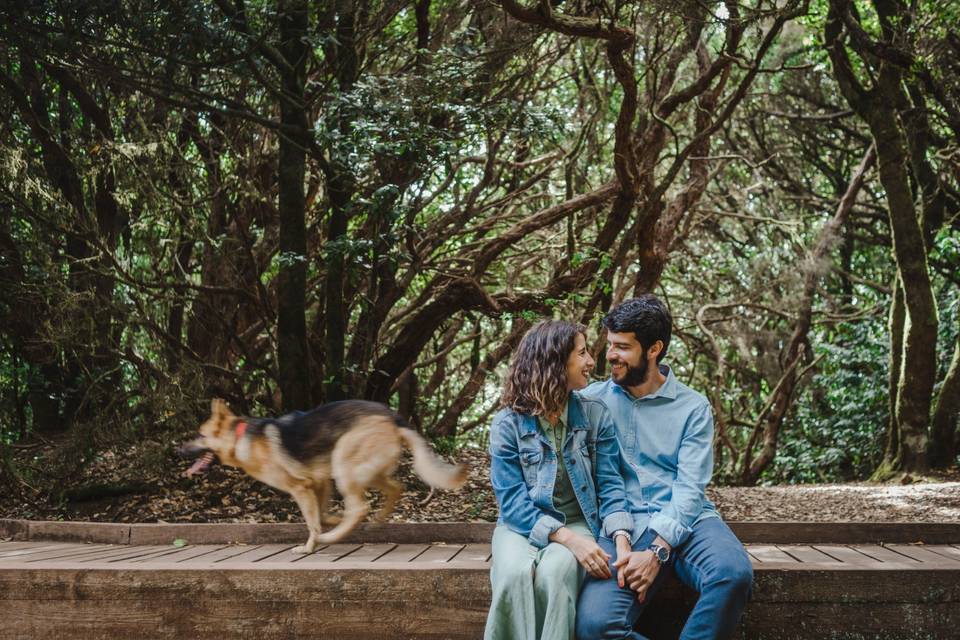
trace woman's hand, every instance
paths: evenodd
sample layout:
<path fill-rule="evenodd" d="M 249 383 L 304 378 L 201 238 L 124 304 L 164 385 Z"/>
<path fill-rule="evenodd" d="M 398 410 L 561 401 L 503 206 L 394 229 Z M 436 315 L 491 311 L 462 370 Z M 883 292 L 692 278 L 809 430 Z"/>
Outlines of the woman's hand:
<path fill-rule="evenodd" d="M 629 537 L 620 535 L 615 537 L 615 543 L 617 555 L 617 559 L 614 563 L 614 567 L 619 568 L 629 560 L 629 557 L 632 552 L 631 542 Z M 617 576 L 618 586 L 622 589 L 625 585 L 625 580 L 623 570 L 617 570 Z"/>
<path fill-rule="evenodd" d="M 562 544 L 572 552 L 581 566 L 592 576 L 598 579 L 607 579 L 613 576 L 608 565 L 610 557 L 593 539 L 580 535 L 565 527 L 561 527 L 550 536 L 550 540 Z"/>

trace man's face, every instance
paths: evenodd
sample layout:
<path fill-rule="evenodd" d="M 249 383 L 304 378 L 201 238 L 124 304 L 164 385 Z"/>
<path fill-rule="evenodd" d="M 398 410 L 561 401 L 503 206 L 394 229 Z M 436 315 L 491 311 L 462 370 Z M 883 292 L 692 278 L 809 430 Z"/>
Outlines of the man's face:
<path fill-rule="evenodd" d="M 648 360 L 642 346 L 633 332 L 620 333 L 608 331 L 606 359 L 611 366 L 611 376 L 614 382 L 623 387 L 637 387 L 646 380 L 649 370 Z"/>

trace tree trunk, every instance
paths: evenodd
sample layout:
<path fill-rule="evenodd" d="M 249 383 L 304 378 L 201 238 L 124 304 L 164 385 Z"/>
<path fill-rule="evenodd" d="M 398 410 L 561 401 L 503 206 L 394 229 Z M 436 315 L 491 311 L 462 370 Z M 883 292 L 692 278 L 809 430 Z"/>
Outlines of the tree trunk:
<path fill-rule="evenodd" d="M 324 290 L 325 294 L 324 361 L 324 400 L 329 401 L 344 399 L 347 395 L 344 367 L 348 307 L 344 295 L 346 273 L 345 250 L 343 244 L 346 239 L 351 206 L 355 187 L 354 180 L 345 150 L 333 148 L 327 174 L 330 207 L 327 230 L 326 267 Z M 342 0 L 338 3 L 338 14 L 336 20 L 336 44 L 334 51 L 338 88 L 343 93 L 351 91 L 359 73 L 359 57 L 356 40 L 358 8 L 351 0 Z M 348 139 L 352 128 L 353 114 L 347 104 L 340 104 L 336 125 L 344 140 Z"/>
<path fill-rule="evenodd" d="M 867 173 L 876 158 L 875 148 L 871 146 L 855 171 L 833 217 L 825 223 L 818 234 L 816 242 L 806 260 L 803 295 L 794 329 L 782 359 L 786 368 L 782 378 L 773 391 L 767 405 L 768 409 L 766 415 L 760 417 L 763 427 L 763 445 L 757 457 L 751 461 L 751 451 L 746 452 L 741 478 L 744 484 L 755 484 L 763 472 L 773 461 L 776 453 L 779 434 L 802 376 L 802 369 L 800 365 L 808 340 L 817 288 L 824 272 L 821 266 L 839 241 L 846 218 L 851 210 L 862 187 Z"/>
<path fill-rule="evenodd" d="M 896 455 L 878 471 L 922 473 L 927 469 L 927 434 L 936 368 L 937 309 L 928 268 L 922 216 L 918 210 L 911 182 L 924 185 L 923 175 L 912 175 L 907 141 L 910 118 L 901 112 L 910 108 L 904 86 L 904 73 L 897 61 L 882 57 L 875 61 L 875 54 L 863 38 L 851 37 L 848 44 L 863 59 L 876 63 L 877 71 L 871 76 L 872 86 L 868 89 L 861 85 L 841 36 L 845 29 L 844 19 L 858 20 L 855 9 L 848 0 L 831 0 L 831 8 L 825 31 L 825 40 L 839 87 L 850 105 L 867 125 L 876 144 L 880 179 L 886 199 L 898 279 L 903 291 L 903 325 L 902 350 L 891 351 L 891 375 L 897 372 L 895 398 L 891 426 L 899 446 Z M 901 3 L 875 3 L 885 43 L 893 43 L 909 25 L 910 17 Z"/>
<path fill-rule="evenodd" d="M 280 102 L 282 127 L 279 143 L 279 238 L 280 260 L 278 275 L 278 376 L 284 410 L 303 409 L 311 406 L 305 312 L 307 257 L 305 217 L 305 194 L 306 148 L 309 144 L 305 100 L 306 63 L 309 52 L 307 41 L 308 21 L 308 4 L 303 0 L 280 1 L 278 5 L 280 20 L 281 47 L 287 66 L 281 69 L 283 92 Z"/>
<path fill-rule="evenodd" d="M 960 430 L 958 430 L 958 414 L 960 414 L 960 334 L 956 340 L 950 365 L 941 387 L 931 423 L 929 459 L 932 468 L 945 468 L 951 465 L 956 457 L 960 446 Z"/>
<path fill-rule="evenodd" d="M 889 367 L 887 384 L 888 392 L 888 409 L 887 440 L 883 463 L 873 472 L 872 479 L 878 481 L 886 480 L 894 473 L 895 463 L 898 459 L 900 450 L 900 433 L 896 417 L 896 404 L 897 390 L 901 374 L 902 359 L 905 317 L 905 312 L 902 287 L 899 277 L 895 277 L 892 289 L 890 309 L 888 322 L 889 340 Z"/>
<path fill-rule="evenodd" d="M 875 105 L 869 123 L 878 150 L 880 181 L 884 188 L 888 205 L 894 252 L 900 281 L 902 285 L 905 314 L 902 354 L 891 353 L 891 358 L 901 357 L 900 378 L 897 384 L 895 416 L 899 433 L 899 455 L 894 459 L 893 469 L 897 471 L 921 473 L 927 469 L 927 434 L 936 368 L 937 309 L 928 270 L 925 243 L 910 186 L 905 138 L 897 123 L 897 116 L 892 108 Z M 892 92 L 899 89 L 899 75 L 886 68 L 881 74 L 880 88 Z"/>

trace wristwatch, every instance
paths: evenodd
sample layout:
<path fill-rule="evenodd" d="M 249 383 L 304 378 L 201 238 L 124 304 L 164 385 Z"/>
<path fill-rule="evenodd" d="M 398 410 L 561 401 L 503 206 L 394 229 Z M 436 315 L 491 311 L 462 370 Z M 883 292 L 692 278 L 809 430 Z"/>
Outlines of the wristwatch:
<path fill-rule="evenodd" d="M 630 532 L 626 530 L 621 529 L 613 532 L 611 539 L 615 542 L 618 537 L 623 536 L 627 538 L 629 543 L 631 536 Z"/>
<path fill-rule="evenodd" d="M 670 552 L 667 548 L 662 546 L 658 544 L 651 544 L 648 548 L 648 550 L 652 551 L 658 562 L 662 565 L 668 561 L 670 557 Z"/>

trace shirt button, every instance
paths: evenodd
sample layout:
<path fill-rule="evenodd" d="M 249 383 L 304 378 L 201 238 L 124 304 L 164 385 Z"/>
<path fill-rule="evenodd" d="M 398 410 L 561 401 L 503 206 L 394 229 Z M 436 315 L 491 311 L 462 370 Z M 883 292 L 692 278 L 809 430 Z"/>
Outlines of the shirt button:
<path fill-rule="evenodd" d="M 587 486 L 586 485 L 582 485 L 581 488 L 581 490 L 585 491 L 587 490 Z"/>

